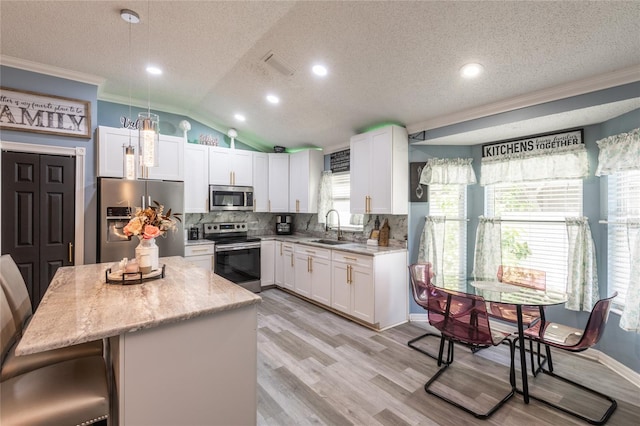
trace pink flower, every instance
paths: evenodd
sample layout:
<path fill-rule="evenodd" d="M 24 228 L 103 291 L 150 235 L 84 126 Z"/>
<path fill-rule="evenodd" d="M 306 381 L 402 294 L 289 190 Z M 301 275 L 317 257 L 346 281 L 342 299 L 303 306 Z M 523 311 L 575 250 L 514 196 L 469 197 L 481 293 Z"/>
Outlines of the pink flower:
<path fill-rule="evenodd" d="M 150 239 L 158 237 L 162 235 L 162 231 L 157 227 L 152 225 L 145 225 L 144 227 L 143 238 L 146 239 Z"/>

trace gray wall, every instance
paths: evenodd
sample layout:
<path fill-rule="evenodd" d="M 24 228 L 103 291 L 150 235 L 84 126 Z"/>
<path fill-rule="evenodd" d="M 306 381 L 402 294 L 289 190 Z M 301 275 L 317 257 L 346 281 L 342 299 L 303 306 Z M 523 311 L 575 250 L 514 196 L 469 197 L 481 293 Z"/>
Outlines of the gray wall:
<path fill-rule="evenodd" d="M 606 216 L 606 178 L 599 178 L 594 175 L 597 165 L 598 150 L 596 141 L 605 137 L 632 130 L 640 125 L 640 108 L 600 124 L 584 127 L 584 138 L 589 158 L 590 176 L 583 181 L 583 213 L 588 217 L 596 249 L 601 298 L 608 294 L 607 281 L 607 226 L 597 223 Z M 635 371 L 640 373 L 640 334 L 627 332 L 619 328 L 620 315 L 612 311 L 604 336 L 597 346 L 598 349 Z M 481 145 L 467 146 L 436 146 L 412 145 L 409 152 L 410 162 L 423 161 L 434 157 L 441 158 L 472 157 L 476 177 L 480 178 Z M 467 231 L 468 241 L 467 259 L 469 271 L 472 270 L 475 235 L 479 216 L 484 213 L 484 191 L 481 185 L 470 185 L 468 189 L 468 215 L 470 219 Z M 428 214 L 428 203 L 411 203 L 408 223 L 409 231 L 409 260 L 413 262 L 417 261 L 419 238 L 424 225 L 424 216 Z M 583 329 L 589 315 L 585 312 L 568 311 L 561 306 L 548 308 L 548 319 Z M 412 299 L 410 307 L 410 313 L 425 313 Z"/>

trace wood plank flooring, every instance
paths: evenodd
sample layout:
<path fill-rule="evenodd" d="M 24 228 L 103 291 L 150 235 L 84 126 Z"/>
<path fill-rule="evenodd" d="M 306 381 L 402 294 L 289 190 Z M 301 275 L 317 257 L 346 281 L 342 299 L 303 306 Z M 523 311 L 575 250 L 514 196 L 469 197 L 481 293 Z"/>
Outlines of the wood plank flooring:
<path fill-rule="evenodd" d="M 263 301 L 258 310 L 258 425 L 516 425 L 580 425 L 585 423 L 535 401 L 526 406 L 521 396 L 516 396 L 488 420 L 482 421 L 426 393 L 423 385 L 437 370 L 436 361 L 406 346 L 407 341 L 425 332 L 426 324 L 405 324 L 383 332 L 377 333 L 279 290 L 271 289 L 261 293 Z M 456 347 L 454 364 L 446 371 L 434 388 L 438 393 L 446 393 L 480 410 L 487 408 L 509 391 L 508 377 L 509 351 L 506 344 L 472 354 L 464 347 Z M 553 353 L 555 370 L 612 396 L 618 400 L 618 408 L 607 425 L 640 425 L 640 390 L 599 363 L 558 351 Z M 572 408 L 579 407 L 589 414 L 603 407 L 602 403 L 593 401 L 587 394 L 556 382 L 548 376 L 529 377 L 531 392 L 555 399 Z M 439 339 L 423 339 L 426 349 L 437 353 Z"/>

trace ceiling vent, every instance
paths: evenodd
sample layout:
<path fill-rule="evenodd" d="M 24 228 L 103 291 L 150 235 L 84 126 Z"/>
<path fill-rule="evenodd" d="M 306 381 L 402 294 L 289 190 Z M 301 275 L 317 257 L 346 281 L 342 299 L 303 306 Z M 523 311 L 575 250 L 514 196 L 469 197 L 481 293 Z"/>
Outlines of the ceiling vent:
<path fill-rule="evenodd" d="M 294 70 L 279 57 L 275 55 L 271 50 L 262 59 L 263 62 L 269 65 L 282 74 L 286 76 L 291 76 L 294 74 Z"/>

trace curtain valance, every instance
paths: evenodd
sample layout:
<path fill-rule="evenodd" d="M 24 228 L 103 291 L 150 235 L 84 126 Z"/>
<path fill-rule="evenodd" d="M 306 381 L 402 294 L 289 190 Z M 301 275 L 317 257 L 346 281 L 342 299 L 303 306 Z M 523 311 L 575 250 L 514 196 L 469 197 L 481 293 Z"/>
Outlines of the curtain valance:
<path fill-rule="evenodd" d="M 567 179 L 586 178 L 589 173 L 587 150 L 584 146 L 576 146 L 561 152 L 557 152 L 532 155 L 515 154 L 502 157 L 498 160 L 487 158 L 483 159 L 481 165 L 481 174 L 480 185 L 486 185 L 501 183 L 506 183 L 560 179 Z"/>
<path fill-rule="evenodd" d="M 619 171 L 632 170 L 640 170 L 640 127 L 627 133 L 623 133 L 596 141 L 599 148 L 598 165 L 596 172 L 596 176 L 609 175 Z"/>
<path fill-rule="evenodd" d="M 477 183 L 476 175 L 471 165 L 473 159 L 469 158 L 432 158 L 427 161 L 422 171 L 419 183 L 428 185 L 433 184 L 451 184 L 468 185 Z"/>

